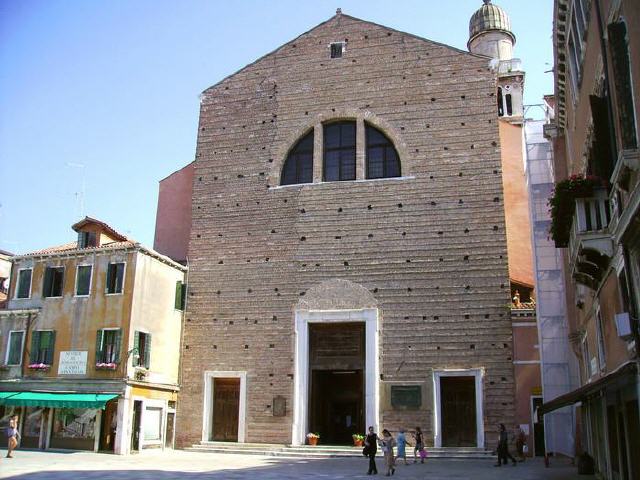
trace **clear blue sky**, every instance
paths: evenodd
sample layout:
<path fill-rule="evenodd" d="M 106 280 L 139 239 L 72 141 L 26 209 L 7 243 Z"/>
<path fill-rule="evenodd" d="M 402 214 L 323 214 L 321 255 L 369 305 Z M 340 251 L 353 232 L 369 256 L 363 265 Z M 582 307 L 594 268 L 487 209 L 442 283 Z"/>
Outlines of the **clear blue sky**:
<path fill-rule="evenodd" d="M 338 6 L 348 14 L 466 50 L 469 17 L 482 4 L 482 0 L 332 0 L 328 1 L 285 0 L 187 1 L 141 0 L 79 1 L 69 0 L 0 0 L 0 248 L 19 254 L 75 239 L 69 226 L 81 218 L 77 194 L 85 183 L 84 214 L 98 218 L 148 246 L 152 246 L 159 180 L 194 159 L 200 91 L 332 16 Z M 552 92 L 551 62 L 552 0 L 495 0 L 509 13 L 517 39 L 515 56 L 523 59 L 526 74 L 525 103 L 540 103 L 542 95 Z"/>

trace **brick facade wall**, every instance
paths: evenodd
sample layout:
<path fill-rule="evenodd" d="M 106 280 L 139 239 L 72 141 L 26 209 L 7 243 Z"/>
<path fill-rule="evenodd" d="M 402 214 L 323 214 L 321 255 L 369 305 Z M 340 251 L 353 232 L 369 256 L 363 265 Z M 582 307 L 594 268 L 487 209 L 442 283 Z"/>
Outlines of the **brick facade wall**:
<path fill-rule="evenodd" d="M 514 424 L 514 390 L 507 259 L 500 152 L 495 95 L 495 75 L 487 69 L 488 59 L 344 15 L 336 16 L 203 92 L 194 177 L 188 302 L 184 336 L 183 377 L 178 409 L 177 442 L 181 447 L 201 440 L 205 370 L 247 371 L 247 442 L 291 442 L 294 371 L 294 307 L 313 286 L 334 279 L 344 279 L 368 289 L 377 301 L 381 319 L 381 371 L 383 381 L 423 382 L 431 392 L 433 368 L 484 368 L 485 432 L 494 432 L 496 423 Z M 331 118 L 367 118 L 393 139 L 401 157 L 403 179 L 337 182 L 275 188 L 288 149 L 311 127 Z M 381 425 L 395 430 L 420 424 L 432 440 L 433 396 L 429 393 L 420 412 L 381 411 Z M 274 418 L 271 409 L 272 398 L 278 394 L 287 398 L 287 416 Z M 330 59 L 328 44 L 346 40 L 344 58 Z"/>

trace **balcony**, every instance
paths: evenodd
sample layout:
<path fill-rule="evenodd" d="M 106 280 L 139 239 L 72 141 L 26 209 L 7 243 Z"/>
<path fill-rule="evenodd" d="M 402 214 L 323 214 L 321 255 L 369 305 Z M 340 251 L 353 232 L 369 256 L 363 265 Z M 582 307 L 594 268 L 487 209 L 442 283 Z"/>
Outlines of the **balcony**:
<path fill-rule="evenodd" d="M 611 218 L 609 200 L 606 189 L 595 189 L 592 197 L 575 199 L 575 212 L 573 218 L 569 241 L 570 269 L 575 280 L 595 290 L 599 284 L 613 254 L 613 243 L 608 228 Z"/>
<path fill-rule="evenodd" d="M 521 59 L 517 58 L 513 58 L 509 60 L 500 60 L 497 67 L 497 73 L 502 75 L 514 72 L 518 72 L 522 73 L 522 64 Z"/>

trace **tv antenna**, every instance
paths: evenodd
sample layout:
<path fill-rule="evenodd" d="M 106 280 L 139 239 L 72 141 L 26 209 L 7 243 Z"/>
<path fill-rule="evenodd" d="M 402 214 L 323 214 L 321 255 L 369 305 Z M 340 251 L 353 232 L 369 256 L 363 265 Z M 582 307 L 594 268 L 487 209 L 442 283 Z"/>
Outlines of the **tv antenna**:
<path fill-rule="evenodd" d="M 66 166 L 73 168 L 77 168 L 82 169 L 81 184 L 81 188 L 79 192 L 77 191 L 73 193 L 76 198 L 79 218 L 83 218 L 85 215 L 85 203 L 86 183 L 85 179 L 86 175 L 86 168 L 84 164 L 71 162 L 67 162 Z"/>

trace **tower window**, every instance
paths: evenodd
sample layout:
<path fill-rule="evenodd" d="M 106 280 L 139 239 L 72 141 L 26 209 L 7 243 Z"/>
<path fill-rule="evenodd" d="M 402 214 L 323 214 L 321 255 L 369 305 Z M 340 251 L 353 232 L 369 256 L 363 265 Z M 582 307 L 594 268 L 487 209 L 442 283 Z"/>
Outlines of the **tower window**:
<path fill-rule="evenodd" d="M 510 94 L 506 94 L 505 97 L 506 111 L 508 116 L 512 116 L 512 95 Z"/>
<path fill-rule="evenodd" d="M 341 58 L 343 55 L 345 48 L 344 49 L 345 45 L 344 42 L 335 42 L 330 44 L 331 58 Z"/>
<path fill-rule="evenodd" d="M 498 87 L 497 96 L 498 114 L 500 117 L 504 116 L 503 100 L 502 89 L 501 87 Z"/>

